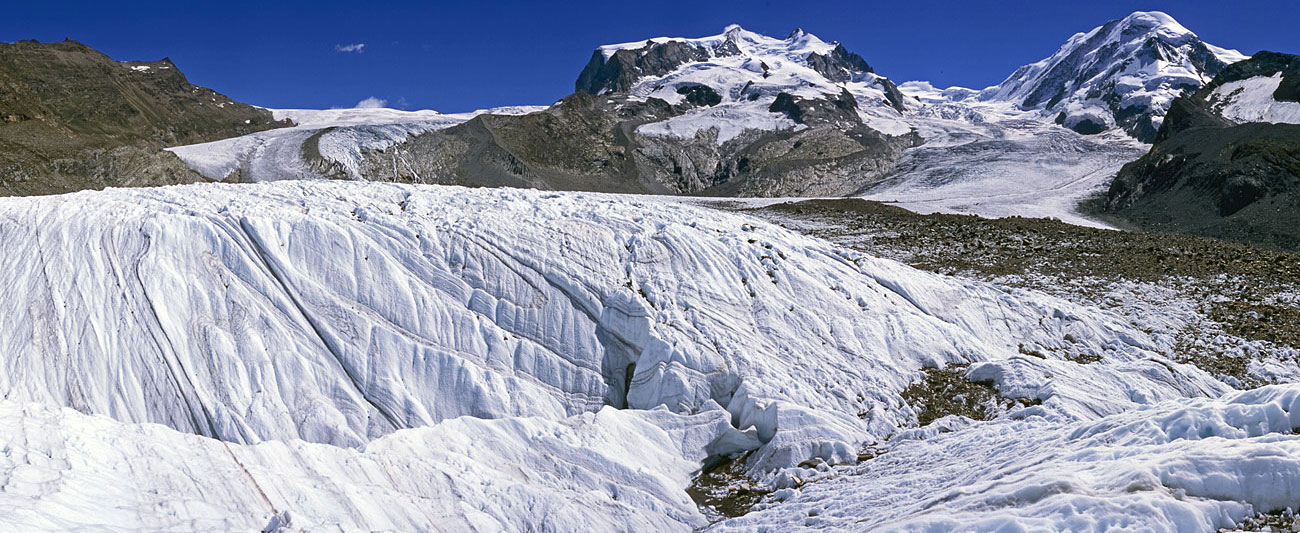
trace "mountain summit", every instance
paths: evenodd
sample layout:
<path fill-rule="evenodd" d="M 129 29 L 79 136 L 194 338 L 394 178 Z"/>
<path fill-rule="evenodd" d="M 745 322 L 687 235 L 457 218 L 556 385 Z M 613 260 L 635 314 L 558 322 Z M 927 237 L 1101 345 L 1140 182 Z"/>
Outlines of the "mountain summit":
<path fill-rule="evenodd" d="M 1141 141 L 1152 142 L 1171 101 L 1184 91 L 1199 89 L 1228 65 L 1246 59 L 1241 53 L 1207 44 L 1170 16 L 1161 12 L 1136 12 L 1122 19 L 1113 20 L 1088 32 L 1074 35 L 1052 56 L 1020 68 L 1004 81 L 981 92 L 980 99 L 1012 101 L 1024 109 L 1039 109 L 1055 115 L 1058 123 L 1082 133 L 1096 133 L 1117 125 Z"/>
<path fill-rule="evenodd" d="M 601 46 L 595 52 L 575 84 L 575 89 L 593 94 L 626 93 L 640 97 L 656 97 L 669 102 L 681 101 L 681 89 L 703 85 L 717 90 L 722 101 L 769 101 L 782 92 L 809 98 L 821 97 L 825 92 L 836 96 L 840 91 L 838 84 L 850 84 L 847 89 L 866 104 L 878 103 L 901 111 L 905 109 L 904 99 L 892 82 L 876 73 L 860 55 L 850 52 L 839 42 L 827 42 L 801 29 L 795 29 L 783 40 L 748 31 L 737 25 L 730 25 L 720 35 L 698 38 L 655 38 L 644 41 Z"/>

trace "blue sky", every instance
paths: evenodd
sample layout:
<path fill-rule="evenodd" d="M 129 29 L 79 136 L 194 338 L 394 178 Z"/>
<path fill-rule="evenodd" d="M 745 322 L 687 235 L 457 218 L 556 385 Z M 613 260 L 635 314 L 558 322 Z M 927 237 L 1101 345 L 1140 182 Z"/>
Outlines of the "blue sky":
<path fill-rule="evenodd" d="M 0 41 L 78 39 L 118 59 L 151 60 L 169 56 L 193 81 L 242 101 L 270 107 L 349 107 L 366 98 L 382 98 L 392 107 L 436 109 L 449 112 L 512 104 L 548 104 L 572 92 L 575 79 L 597 45 L 666 35 L 691 37 L 716 34 L 730 23 L 778 37 L 798 26 L 827 40 L 837 40 L 864 57 L 880 73 L 899 81 L 922 79 L 944 86 L 982 87 L 999 82 L 1016 67 L 1048 56 L 1069 36 L 1138 10 L 1165 10 L 1210 43 L 1251 53 L 1263 49 L 1300 53 L 1300 11 L 1292 1 L 1147 2 L 1098 0 L 1086 2 L 919 2 L 765 1 L 589 2 L 359 2 L 353 1 L 263 2 L 30 2 L 5 6 L 0 22 Z"/>

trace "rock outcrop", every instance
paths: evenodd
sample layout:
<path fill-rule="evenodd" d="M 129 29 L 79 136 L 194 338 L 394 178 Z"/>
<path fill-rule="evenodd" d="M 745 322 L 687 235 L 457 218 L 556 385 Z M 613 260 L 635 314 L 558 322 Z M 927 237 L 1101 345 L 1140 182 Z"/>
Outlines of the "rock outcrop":
<path fill-rule="evenodd" d="M 1105 200 L 1105 209 L 1145 228 L 1209 236 L 1295 250 L 1300 248 L 1300 151 L 1300 103 L 1285 100 L 1286 92 L 1278 89 L 1287 79 L 1295 79 L 1300 57 L 1262 51 L 1250 60 L 1231 66 L 1195 94 L 1174 100 L 1150 153 L 1124 167 L 1110 187 Z"/>

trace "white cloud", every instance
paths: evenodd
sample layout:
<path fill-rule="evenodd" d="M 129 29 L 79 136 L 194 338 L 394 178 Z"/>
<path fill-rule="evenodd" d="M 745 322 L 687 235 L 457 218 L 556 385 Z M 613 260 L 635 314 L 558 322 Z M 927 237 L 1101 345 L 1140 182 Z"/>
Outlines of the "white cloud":
<path fill-rule="evenodd" d="M 363 43 L 353 43 L 355 44 L 339 45 L 335 45 L 335 50 L 339 52 L 350 53 L 362 53 L 367 44 Z"/>
<path fill-rule="evenodd" d="M 379 98 L 371 96 L 362 100 L 356 104 L 355 108 L 379 108 L 386 107 L 387 103 L 388 103 L 386 99 Z"/>

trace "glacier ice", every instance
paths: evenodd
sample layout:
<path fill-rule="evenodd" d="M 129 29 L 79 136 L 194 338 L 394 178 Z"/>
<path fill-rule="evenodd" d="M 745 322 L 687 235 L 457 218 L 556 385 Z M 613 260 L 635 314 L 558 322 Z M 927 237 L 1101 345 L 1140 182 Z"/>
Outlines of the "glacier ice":
<path fill-rule="evenodd" d="M 1163 402 L 1092 421 L 1057 425 L 1030 418 L 969 425 L 950 432 L 912 432 L 898 436 L 879 456 L 855 466 L 804 472 L 806 483 L 786 491 L 784 500 L 711 527 L 710 531 L 751 531 L 773 524 L 787 524 L 786 530 L 835 529 L 882 531 L 1214 531 L 1235 526 L 1256 513 L 1292 508 L 1300 495 L 1300 438 L 1293 433 L 1300 424 L 1300 385 L 1282 385 L 1233 394 L 1217 400 L 1198 399 Z"/>
<path fill-rule="evenodd" d="M 421 531 L 632 530 L 683 531 L 708 524 L 684 489 L 710 441 L 734 431 L 720 411 L 685 417 L 661 411 L 622 411 L 610 407 L 566 419 L 516 418 L 489 420 L 465 417 L 422 428 L 399 431 L 354 449 L 295 441 L 270 441 L 252 445 L 233 444 L 177 432 L 159 425 L 124 423 L 47 406 L 0 400 L 0 529 L 11 531 L 247 531 L 266 530 Z"/>
<path fill-rule="evenodd" d="M 753 218 L 658 197 L 348 182 L 286 181 L 261 184 L 211 184 L 0 199 L 0 293 L 9 305 L 0 338 L 0 498 L 0 523 L 23 529 L 125 528 L 242 529 L 288 524 L 294 527 L 501 529 L 691 529 L 709 525 L 683 491 L 705 459 L 750 450 L 749 475 L 785 487 L 758 513 L 716 527 L 795 523 L 782 514 L 816 491 L 787 482 L 809 458 L 852 470 L 864 444 L 889 447 L 888 457 L 930 468 L 906 447 L 992 442 L 1020 433 L 1048 447 L 1102 438 L 1067 437 L 1085 428 L 1129 427 L 1179 404 L 1203 410 L 1272 402 L 1280 388 L 1210 404 L 1230 390 L 1223 382 L 1164 356 L 1170 347 L 1108 313 L 1032 292 L 932 274 L 837 247 Z M 967 363 L 966 376 L 1035 403 L 988 423 L 941 423 L 920 430 L 901 392 L 927 368 Z M 1240 429 L 1251 454 L 1279 438 L 1276 412 L 1247 425 L 1238 413 L 1214 428 L 1216 436 Z M 1262 495 L 1225 493 L 1235 503 L 1194 507 L 1219 517 L 1196 523 L 1228 523 L 1264 502 Z M 1049 487 L 1064 470 L 1048 469 L 1032 474 Z M 1081 365 L 1064 357 L 1083 351 L 1099 361 Z M 1167 463 L 1172 476 L 1204 464 Z M 873 510 L 845 502 L 845 513 L 873 516 Z M 965 458 L 985 460 L 994 452 L 976 446 Z M 949 481 L 908 494 L 939 494 Z M 936 476 L 954 476 L 946 462 L 933 468 Z M 1185 416 L 1179 428 L 1209 427 Z M 1017 506 L 1018 517 L 1047 516 Z"/>
<path fill-rule="evenodd" d="M 830 461 L 848 461 L 862 442 L 883 439 L 913 422 L 900 393 L 922 368 L 983 361 L 998 371 L 1000 384 L 1042 401 L 1046 413 L 1069 419 L 1094 417 L 1108 410 L 1175 397 L 1220 394 L 1225 386 L 1192 367 L 1164 360 L 1157 342 L 1106 314 L 1033 293 L 942 277 L 851 252 L 750 219 L 656 198 L 354 183 L 286 182 L 110 191 L 0 201 L 0 231 L 5 238 L 0 285 L 12 306 L 9 327 L 0 332 L 6 399 L 64 406 L 129 422 L 152 422 L 241 444 L 293 438 L 353 447 L 394 431 L 463 416 L 563 418 L 609 406 L 647 409 L 662 405 L 679 414 L 724 407 L 741 429 L 752 426 L 765 443 L 756 471 L 791 465 L 816 455 Z M 1101 356 L 1087 380 L 1066 383 L 1055 366 L 1075 364 L 1024 356 L 1021 344 L 1061 349 L 1068 343 Z"/>

